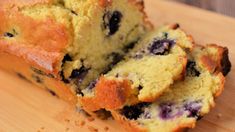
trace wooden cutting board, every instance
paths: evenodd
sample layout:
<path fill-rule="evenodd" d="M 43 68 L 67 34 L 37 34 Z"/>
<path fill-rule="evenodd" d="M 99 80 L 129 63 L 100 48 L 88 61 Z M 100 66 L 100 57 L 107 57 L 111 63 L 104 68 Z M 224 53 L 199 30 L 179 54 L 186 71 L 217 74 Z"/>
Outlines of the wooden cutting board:
<path fill-rule="evenodd" d="M 120 132 L 124 130 L 120 126 L 110 119 L 106 121 L 104 121 L 97 119 L 94 120 L 76 112 L 74 109 L 65 102 L 51 95 L 43 89 L 38 88 L 27 82 L 19 79 L 4 72 L 5 71 L 0 71 L 0 132 L 82 132 L 98 130 L 101 132 L 107 130 L 111 132 Z M 176 22 L 180 23 L 182 28 L 186 30 L 188 33 L 193 35 L 197 44 L 216 43 L 221 44 L 228 47 L 230 51 L 230 59 L 235 65 L 235 19 L 230 18 L 184 5 L 178 4 L 173 2 L 156 0 L 146 0 L 146 9 L 149 16 L 154 25 L 157 26 L 168 23 L 172 23 Z M 217 104 L 210 114 L 206 116 L 200 121 L 195 129 L 189 131 L 198 132 L 234 132 L 235 130 L 235 69 L 233 68 L 227 79 L 225 90 L 222 95 L 216 100 Z"/>

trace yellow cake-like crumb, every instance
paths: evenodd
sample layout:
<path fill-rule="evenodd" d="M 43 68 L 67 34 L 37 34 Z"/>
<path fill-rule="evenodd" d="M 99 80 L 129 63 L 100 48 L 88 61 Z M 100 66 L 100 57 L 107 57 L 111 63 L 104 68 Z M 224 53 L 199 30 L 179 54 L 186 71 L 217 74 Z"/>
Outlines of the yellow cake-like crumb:
<path fill-rule="evenodd" d="M 135 42 L 146 32 L 151 29 L 151 25 L 147 22 L 145 14 L 143 10 L 144 6 L 142 2 L 131 0 L 72 0 L 34 0 L 30 1 L 26 0 L 5 0 L 0 2 L 0 18 L 1 22 L 0 29 L 0 41 L 1 51 L 14 55 L 22 59 L 28 66 L 26 71 L 19 71 L 21 74 L 26 76 L 29 80 L 33 80 L 31 73 L 33 69 L 42 75 L 42 80 L 47 80 L 42 83 L 36 83 L 42 87 L 46 87 L 56 92 L 60 97 L 64 96 L 59 89 L 71 89 L 69 100 L 78 94 L 82 94 L 81 90 L 87 87 L 89 83 L 98 78 L 100 74 L 104 73 L 111 69 L 122 57 Z M 50 77 L 48 81 L 48 75 Z"/>
<path fill-rule="evenodd" d="M 189 60 L 186 68 L 187 70 L 187 75 L 183 81 L 178 81 L 173 84 L 170 89 L 164 92 L 155 102 L 146 104 L 140 104 L 132 106 L 125 106 L 123 110 L 111 111 L 116 120 L 120 121 L 128 130 L 155 132 L 156 130 L 160 131 L 169 132 L 177 131 L 181 130 L 185 128 L 191 128 L 195 127 L 196 121 L 198 120 L 210 111 L 211 107 L 214 107 L 215 103 L 215 97 L 221 94 L 224 87 L 225 79 L 222 72 L 224 72 L 218 68 L 222 66 L 221 61 L 226 58 L 227 54 L 223 56 L 227 49 L 216 45 L 207 45 L 206 47 L 202 46 L 197 46 L 189 55 Z"/>
<path fill-rule="evenodd" d="M 96 87 L 92 89 L 93 91 L 89 89 L 84 90 L 85 96 L 81 98 L 83 106 L 89 110 L 94 111 L 100 108 L 113 109 L 117 109 L 122 107 L 125 105 L 129 105 L 134 104 L 140 102 L 151 102 L 157 99 L 164 91 L 168 89 L 175 80 L 179 80 L 183 78 L 187 61 L 187 57 L 186 52 L 191 50 L 193 46 L 192 39 L 188 36 L 181 30 L 178 28 L 172 28 L 172 26 L 165 26 L 155 31 L 151 32 L 143 37 L 134 49 L 127 55 L 123 61 L 119 63 L 109 72 L 102 77 L 101 81 L 97 83 L 97 89 Z M 129 85 L 125 85 L 128 80 Z M 98 100 L 105 100 L 103 102 Z M 115 98 L 115 102 L 112 98 Z"/>

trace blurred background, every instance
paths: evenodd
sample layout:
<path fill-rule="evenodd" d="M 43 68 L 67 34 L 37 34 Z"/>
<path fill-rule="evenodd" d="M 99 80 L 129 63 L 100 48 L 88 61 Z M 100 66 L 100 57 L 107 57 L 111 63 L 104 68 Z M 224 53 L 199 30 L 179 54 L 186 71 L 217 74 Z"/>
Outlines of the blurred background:
<path fill-rule="evenodd" d="M 218 12 L 218 13 L 233 17 L 235 17 L 235 0 L 173 0 L 171 1 L 175 1 L 183 3 L 194 6 L 198 7 L 212 11 Z"/>

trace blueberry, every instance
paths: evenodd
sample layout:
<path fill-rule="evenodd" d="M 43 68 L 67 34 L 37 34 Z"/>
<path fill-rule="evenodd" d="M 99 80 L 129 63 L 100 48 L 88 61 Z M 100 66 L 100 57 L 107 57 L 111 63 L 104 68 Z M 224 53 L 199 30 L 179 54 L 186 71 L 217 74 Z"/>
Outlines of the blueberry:
<path fill-rule="evenodd" d="M 79 83 L 80 85 L 81 83 L 84 79 L 88 73 L 90 69 L 91 68 L 87 68 L 83 66 L 79 69 L 76 69 L 72 71 L 71 76 L 68 78 L 73 79 L 77 79 L 77 84 L 79 87 Z"/>
<path fill-rule="evenodd" d="M 120 26 L 120 24 L 122 17 L 122 13 L 118 11 L 113 11 L 115 12 L 106 12 L 103 17 L 104 22 L 104 26 L 106 30 L 107 29 L 109 30 L 108 35 L 109 36 L 110 36 L 116 33 L 118 30 Z"/>
<path fill-rule="evenodd" d="M 169 53 L 170 49 L 175 43 L 175 41 L 173 40 L 165 39 L 167 38 L 161 39 L 155 38 L 153 42 L 151 43 L 150 44 L 148 48 L 148 49 L 151 54 L 158 55 L 164 55 Z"/>
<path fill-rule="evenodd" d="M 184 105 L 184 110 L 189 112 L 188 117 L 193 117 L 197 119 L 200 118 L 200 114 L 199 113 L 202 106 L 201 105 L 200 101 L 192 101 L 194 102 L 189 102 Z"/>
<path fill-rule="evenodd" d="M 126 118 L 131 119 L 135 119 L 135 120 L 139 118 L 142 113 L 144 112 L 144 108 L 148 106 L 150 104 L 146 103 L 142 103 L 132 106 L 125 106 L 122 111 L 122 113 Z"/>
<path fill-rule="evenodd" d="M 198 76 L 196 77 L 200 76 L 200 72 L 196 69 L 196 63 L 197 62 L 188 60 L 186 68 L 187 74 L 187 76 L 194 76 L 192 77 Z"/>
<path fill-rule="evenodd" d="M 224 48 L 224 50 L 221 61 L 220 64 L 221 62 L 221 67 L 222 69 L 221 70 L 224 76 L 225 76 L 230 72 L 232 65 L 229 59 L 229 54 L 228 56 L 229 53 L 228 48 Z"/>
<path fill-rule="evenodd" d="M 141 85 L 139 85 L 138 88 L 139 91 L 143 89 L 143 86 Z"/>
<path fill-rule="evenodd" d="M 160 111 L 159 116 L 163 119 L 167 119 L 171 118 L 172 114 L 173 109 L 172 111 L 173 107 L 172 109 L 173 103 L 162 103 L 164 104 L 160 104 Z"/>
<path fill-rule="evenodd" d="M 67 61 L 72 61 L 72 59 L 70 55 L 68 54 L 66 54 L 63 59 L 62 62 L 65 63 Z"/>
<path fill-rule="evenodd" d="M 10 38 L 14 37 L 14 34 L 7 32 L 5 32 L 4 35 L 4 37 L 9 37 Z"/>

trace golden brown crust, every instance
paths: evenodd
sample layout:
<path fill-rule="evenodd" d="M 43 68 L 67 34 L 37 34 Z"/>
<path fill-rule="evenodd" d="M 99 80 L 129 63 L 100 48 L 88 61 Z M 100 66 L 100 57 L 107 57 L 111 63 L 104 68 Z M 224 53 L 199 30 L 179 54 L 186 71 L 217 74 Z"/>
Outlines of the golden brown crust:
<path fill-rule="evenodd" d="M 123 106 L 127 101 L 131 95 L 132 91 L 130 82 L 126 80 L 122 81 L 110 80 L 108 80 L 103 77 L 102 76 L 99 80 L 99 81 L 95 87 L 95 96 L 93 97 L 81 97 L 79 100 L 80 102 L 86 110 L 91 111 L 95 111 L 103 108 L 108 109 L 119 109 L 123 107 Z"/>
<path fill-rule="evenodd" d="M 10 9 L 14 7 L 21 7 L 28 6 L 32 6 L 36 4 L 41 4 L 46 3 L 48 4 L 53 2 L 55 0 L 0 0 L 0 10 L 1 8 L 4 9 Z"/>
<path fill-rule="evenodd" d="M 147 14 L 144 10 L 144 1 L 142 0 L 128 0 L 128 2 L 129 2 L 137 7 L 143 14 L 144 25 L 147 29 L 148 30 L 152 30 L 154 26 L 153 25 L 150 21 L 147 16 Z M 99 5 L 104 8 L 107 6 L 110 6 L 112 4 L 112 0 L 99 0 Z"/>
<path fill-rule="evenodd" d="M 102 7 L 106 7 L 112 4 L 112 0 L 99 0 L 99 5 Z"/>
<path fill-rule="evenodd" d="M 63 58 L 64 54 L 64 50 L 68 45 L 70 37 L 68 30 L 61 24 L 57 23 L 53 20 L 48 18 L 44 20 L 35 20 L 29 17 L 25 16 L 16 10 L 12 9 L 13 10 L 6 11 L 0 10 L 0 22 L 1 20 L 0 29 L 0 34 L 2 35 L 0 39 L 0 50 L 19 57 L 25 60 L 29 63 L 48 73 L 51 73 L 55 75 L 59 73 L 60 67 L 60 63 Z M 12 32 L 10 31 L 15 30 L 17 34 L 12 38 L 7 38 L 7 36 L 2 36 L 7 32 Z"/>
<path fill-rule="evenodd" d="M 216 92 L 215 90 L 214 97 L 218 97 L 224 89 L 225 79 L 224 75 L 222 73 L 223 71 L 221 67 L 221 60 L 223 60 L 225 52 L 226 54 L 229 52 L 225 51 L 228 49 L 220 46 L 215 45 L 215 44 L 205 46 L 197 45 L 197 47 L 205 48 L 209 48 L 213 47 L 218 49 L 219 51 L 216 57 L 214 56 L 203 56 L 200 58 L 203 64 L 211 73 L 220 78 L 220 86 Z M 114 119 L 120 123 L 127 131 L 134 132 L 142 132 L 147 131 L 147 128 L 144 127 L 137 123 L 136 121 L 127 119 L 127 118 L 120 114 L 121 113 L 117 110 L 112 110 L 111 112 Z M 184 130 L 187 128 L 194 128 L 196 124 L 196 120 L 185 124 L 181 124 L 174 129 L 173 131 L 175 132 L 179 132 Z M 215 103 L 214 102 L 210 102 L 210 109 L 212 109 L 215 105 Z M 228 59 L 227 57 L 228 64 L 229 63 L 230 63 Z M 203 116 L 206 113 L 202 113 Z M 216 60 L 212 58 L 217 58 Z"/>
<path fill-rule="evenodd" d="M 33 66 L 29 64 L 23 59 L 14 55 L 13 55 L 6 53 L 2 53 L 1 51 L 0 56 L 0 62 L 4 62 L 2 63 L 0 63 L 0 68 L 5 70 L 15 75 L 19 75 L 25 79 L 26 79 L 34 84 L 35 84 L 43 88 L 50 89 L 48 90 L 52 91 L 58 96 L 62 99 L 63 99 L 75 106 L 76 102 L 77 102 L 75 94 L 71 92 L 70 88 L 64 84 L 64 83 L 57 79 L 52 76 L 48 76 L 43 74 L 39 74 L 39 73 L 32 70 Z"/>
<path fill-rule="evenodd" d="M 219 72 L 217 71 L 224 73 L 222 74 L 227 75 L 229 72 L 231 68 L 231 64 L 229 60 L 228 53 L 228 49 L 226 47 L 222 47 L 218 45 L 214 44 L 209 44 L 205 47 L 201 47 L 202 49 L 209 48 L 207 49 L 212 48 L 213 48 L 217 50 L 218 50 L 218 54 L 212 54 L 208 53 L 207 55 L 201 56 L 201 58 L 200 58 L 204 67 L 206 67 L 208 71 L 212 72 L 210 73 Z"/>

